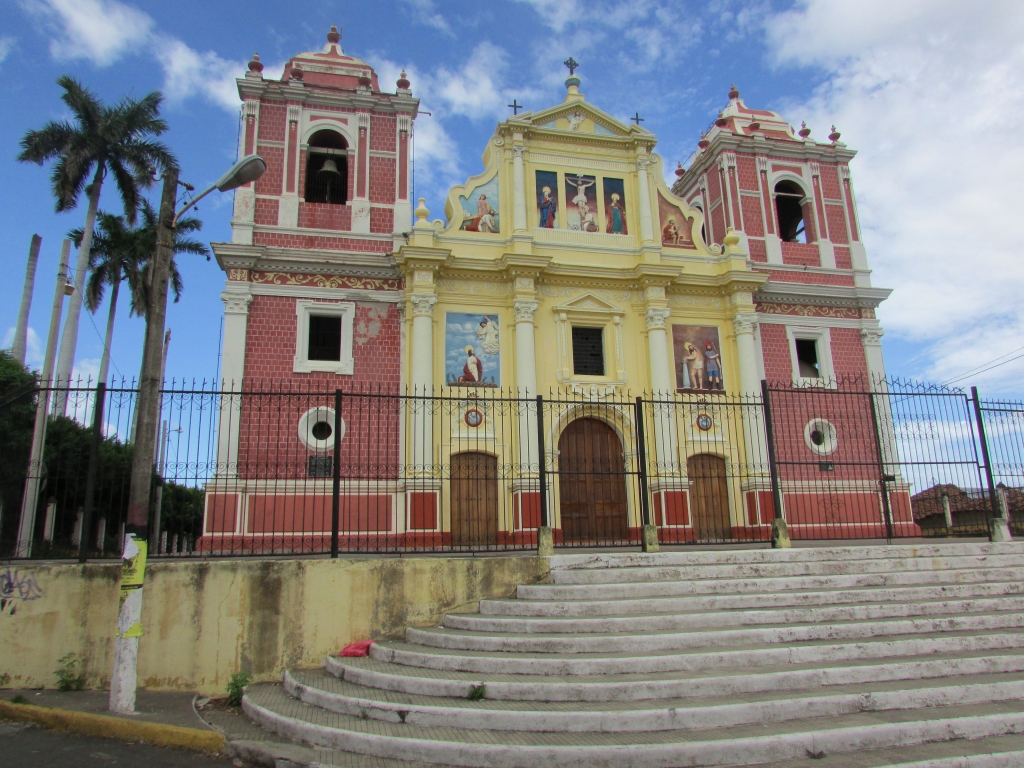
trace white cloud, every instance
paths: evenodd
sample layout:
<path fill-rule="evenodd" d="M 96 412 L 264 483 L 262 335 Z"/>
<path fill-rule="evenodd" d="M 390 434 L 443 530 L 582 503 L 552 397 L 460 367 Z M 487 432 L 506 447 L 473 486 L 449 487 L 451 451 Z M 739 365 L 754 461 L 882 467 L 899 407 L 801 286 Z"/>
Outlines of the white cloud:
<path fill-rule="evenodd" d="M 110 65 L 126 53 L 136 51 L 149 41 L 154 23 L 152 18 L 140 10 L 113 0 L 22 0 L 22 6 L 44 23 L 54 36 L 50 44 L 51 55 L 57 59 L 86 59 L 101 67 Z"/>
<path fill-rule="evenodd" d="M 39 336 L 31 326 L 27 329 L 26 350 L 26 357 L 25 364 L 32 369 L 37 369 L 41 367 L 43 358 L 43 347 Z M 0 349 L 10 350 L 14 340 L 15 328 L 12 326 L 7 329 L 0 344 Z"/>
<path fill-rule="evenodd" d="M 15 45 L 16 39 L 12 37 L 0 37 L 0 63 L 2 63 L 9 55 Z"/>
<path fill-rule="evenodd" d="M 439 13 L 433 0 L 402 0 L 414 13 L 415 18 L 421 23 L 425 25 L 433 28 L 449 36 L 454 37 L 454 34 L 448 21 Z"/>
<path fill-rule="evenodd" d="M 157 57 L 165 72 L 164 92 L 170 100 L 183 100 L 195 95 L 201 95 L 210 101 L 231 111 L 238 111 L 240 102 L 235 80 L 246 70 L 246 62 L 227 61 L 211 51 L 198 52 L 179 40 L 172 39 L 162 44 L 157 51 Z"/>
<path fill-rule="evenodd" d="M 1024 271 L 1013 234 L 1024 200 L 1018 173 L 1024 165 L 1024 136 L 1019 127 L 1019 115 L 1024 113 L 1024 5 L 1003 0 L 967 5 L 951 0 L 914 0 L 898 3 L 875 0 L 854 3 L 802 0 L 795 9 L 768 19 L 768 42 L 778 64 L 817 67 L 827 78 L 809 101 L 786 109 L 792 120 L 806 119 L 820 137 L 833 122 L 859 154 L 852 164 L 862 225 L 876 284 L 897 288 L 891 299 L 882 305 L 881 318 L 891 334 L 926 346 L 928 359 L 919 375 L 942 381 L 1019 346 L 1024 332 L 1024 307 L 1019 300 Z M 992 371 L 988 380 L 994 384 L 1020 380 L 1020 361 Z"/>

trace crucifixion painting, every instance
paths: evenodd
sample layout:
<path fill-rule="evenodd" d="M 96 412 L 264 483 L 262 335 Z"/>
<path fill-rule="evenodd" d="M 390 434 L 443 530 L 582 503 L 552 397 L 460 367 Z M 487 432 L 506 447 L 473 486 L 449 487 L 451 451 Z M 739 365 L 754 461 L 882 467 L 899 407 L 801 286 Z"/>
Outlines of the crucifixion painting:
<path fill-rule="evenodd" d="M 566 199 L 572 202 L 572 207 L 567 205 L 566 216 L 569 229 L 590 232 L 599 232 L 600 228 L 596 220 L 597 208 L 596 185 L 596 177 L 578 175 L 574 176 L 566 174 L 565 178 L 566 188 Z"/>

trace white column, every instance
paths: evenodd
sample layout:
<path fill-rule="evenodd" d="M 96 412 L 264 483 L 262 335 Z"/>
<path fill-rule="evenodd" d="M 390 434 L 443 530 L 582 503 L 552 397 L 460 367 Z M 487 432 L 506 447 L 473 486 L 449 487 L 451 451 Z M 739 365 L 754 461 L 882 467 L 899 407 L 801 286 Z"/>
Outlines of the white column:
<path fill-rule="evenodd" d="M 516 339 L 515 361 L 518 398 L 535 398 L 537 394 L 534 314 L 540 304 L 536 300 L 516 299 L 514 303 Z M 520 443 L 519 447 L 520 463 L 525 467 L 529 467 L 535 462 L 537 455 L 537 441 L 536 414 L 527 407 L 520 407 L 519 412 L 520 429 L 519 434 Z"/>
<path fill-rule="evenodd" d="M 636 159 L 637 177 L 639 192 L 639 197 L 638 201 L 642 242 L 654 241 L 654 237 L 651 199 L 648 180 L 647 169 L 651 161 L 645 157 Z"/>
<path fill-rule="evenodd" d="M 876 326 L 871 328 L 862 328 L 861 332 L 871 391 L 878 393 L 875 398 L 883 457 L 887 472 L 899 474 L 898 457 L 895 436 L 895 426 L 888 395 L 888 388 L 882 352 L 881 337 L 885 334 L 882 328 Z"/>
<path fill-rule="evenodd" d="M 433 393 L 433 308 L 438 298 L 432 294 L 412 294 L 411 299 L 413 314 L 411 382 L 414 396 L 429 398 Z M 426 473 L 433 462 L 433 428 L 431 402 L 425 399 L 420 401 L 413 399 L 410 413 L 412 432 L 412 460 L 414 472 Z"/>
<path fill-rule="evenodd" d="M 761 472 L 768 473 L 768 455 L 766 438 L 762 421 L 758 417 L 758 413 L 751 398 L 760 397 L 761 390 L 757 352 L 754 335 L 758 323 L 756 314 L 748 313 L 741 313 L 733 316 L 733 325 L 736 341 L 741 394 L 746 402 L 750 403 L 751 407 L 743 409 L 744 437 L 749 473 Z"/>
<path fill-rule="evenodd" d="M 221 296 L 224 306 L 224 336 L 222 345 L 221 378 L 222 391 L 218 427 L 218 446 L 216 474 L 221 477 L 235 477 L 237 473 L 237 464 L 241 401 L 241 391 L 243 383 L 248 312 L 252 298 L 248 284 L 240 285 L 231 282 Z"/>
<path fill-rule="evenodd" d="M 523 154 L 524 146 L 513 146 L 512 150 L 513 154 L 514 205 L 514 231 L 523 232 L 527 230 L 526 207 L 525 201 L 526 197 Z"/>
<path fill-rule="evenodd" d="M 650 376 L 652 395 L 656 400 L 666 401 L 671 399 L 674 389 L 669 361 L 666 323 L 670 313 L 669 308 L 651 307 L 646 310 L 646 324 L 648 336 Z M 676 473 L 680 471 L 678 444 L 675 419 L 675 409 L 668 405 L 655 405 L 653 412 L 654 435 L 658 460 L 657 475 L 661 476 Z"/>

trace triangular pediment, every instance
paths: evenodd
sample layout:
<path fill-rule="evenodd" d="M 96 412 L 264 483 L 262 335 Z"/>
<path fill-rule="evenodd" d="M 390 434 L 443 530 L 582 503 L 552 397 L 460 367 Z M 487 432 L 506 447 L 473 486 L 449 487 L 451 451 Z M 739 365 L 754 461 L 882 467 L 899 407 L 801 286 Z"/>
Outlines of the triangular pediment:
<path fill-rule="evenodd" d="M 528 119 L 534 128 L 565 132 L 625 138 L 639 133 L 648 134 L 647 130 L 625 124 L 610 115 L 582 100 L 576 100 L 563 103 L 530 115 Z"/>
<path fill-rule="evenodd" d="M 609 302 L 592 292 L 586 292 L 565 303 L 553 308 L 555 312 L 566 313 L 585 313 L 611 315 L 621 315 L 625 313 L 623 309 Z"/>

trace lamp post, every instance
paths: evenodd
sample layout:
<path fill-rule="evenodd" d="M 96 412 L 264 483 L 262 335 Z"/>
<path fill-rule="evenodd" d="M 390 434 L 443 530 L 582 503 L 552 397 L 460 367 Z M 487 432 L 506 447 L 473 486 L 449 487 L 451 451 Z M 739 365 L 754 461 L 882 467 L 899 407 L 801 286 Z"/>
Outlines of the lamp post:
<path fill-rule="evenodd" d="M 134 713 L 136 693 L 138 642 L 142 632 L 141 622 L 142 590 L 147 552 L 147 531 L 155 453 L 158 436 L 164 328 L 166 316 L 169 268 L 173 253 L 174 228 L 181 215 L 214 190 L 225 192 L 256 180 L 266 171 L 266 162 L 257 155 L 250 155 L 238 161 L 219 179 L 175 214 L 179 170 L 170 167 L 164 174 L 156 244 L 151 275 L 152 285 L 147 313 L 142 363 L 136 406 L 136 439 L 133 451 L 127 516 L 122 556 L 123 563 L 114 665 L 109 702 L 111 712 Z"/>

